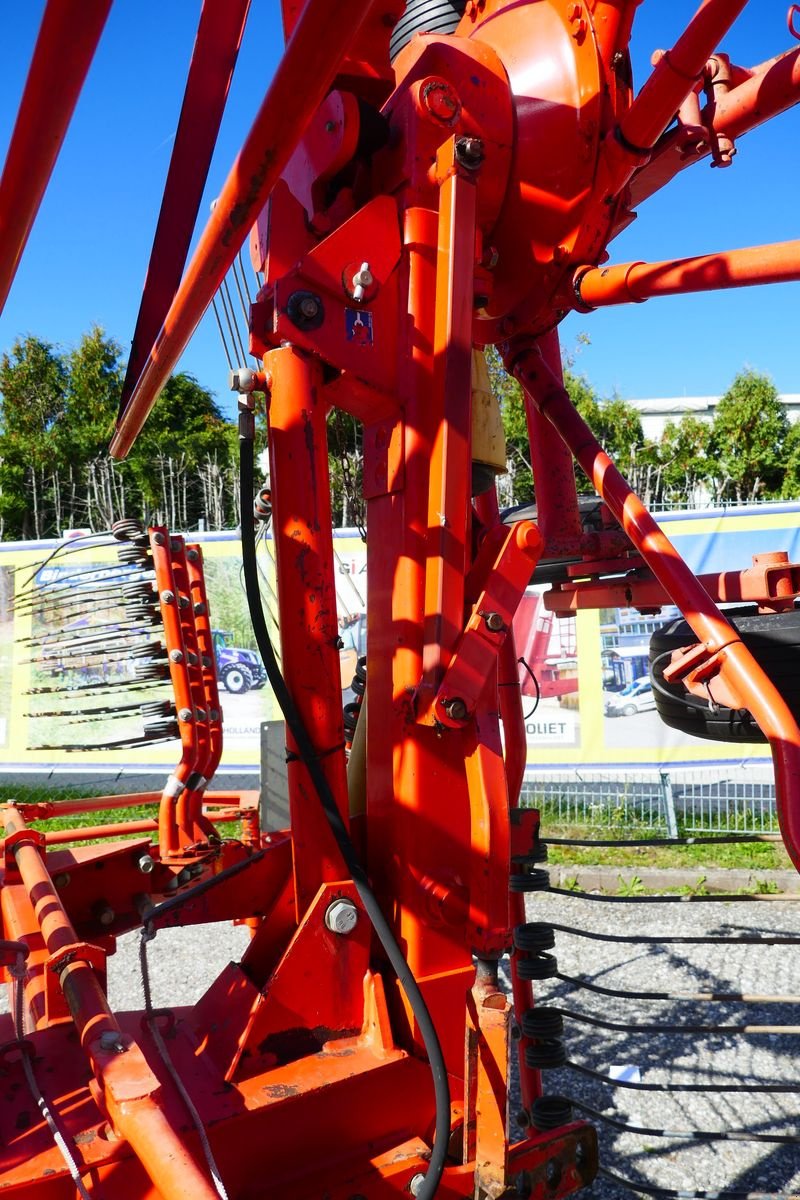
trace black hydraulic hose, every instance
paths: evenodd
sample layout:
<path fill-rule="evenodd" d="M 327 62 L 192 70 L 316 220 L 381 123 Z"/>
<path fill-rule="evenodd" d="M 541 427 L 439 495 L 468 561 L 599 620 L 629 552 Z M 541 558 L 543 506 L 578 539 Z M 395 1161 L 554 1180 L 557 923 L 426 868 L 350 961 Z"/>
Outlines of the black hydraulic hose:
<path fill-rule="evenodd" d="M 254 420 L 252 412 L 242 409 L 239 420 L 241 536 L 244 583 L 253 630 L 269 681 L 297 748 L 298 755 L 306 767 L 345 865 L 382 947 L 404 991 L 415 1017 L 428 1058 L 435 1094 L 435 1135 L 429 1165 L 422 1184 L 416 1191 L 416 1200 L 430 1200 L 437 1192 L 445 1165 L 450 1134 L 450 1095 L 446 1066 L 436 1030 L 418 985 L 371 887 L 365 870 L 360 861 L 312 742 L 281 673 L 269 636 L 260 595 L 254 520 L 252 514 L 254 483 Z"/>

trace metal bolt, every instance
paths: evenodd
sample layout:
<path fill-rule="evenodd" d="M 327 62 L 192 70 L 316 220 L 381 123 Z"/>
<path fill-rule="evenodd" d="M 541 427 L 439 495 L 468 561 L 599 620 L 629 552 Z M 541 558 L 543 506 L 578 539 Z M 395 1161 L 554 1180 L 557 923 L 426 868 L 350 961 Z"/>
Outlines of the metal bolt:
<path fill-rule="evenodd" d="M 456 697 L 445 702 L 443 707 L 449 718 L 455 721 L 465 721 L 468 715 L 468 710 L 466 702 L 462 698 Z"/>
<path fill-rule="evenodd" d="M 229 372 L 229 389 L 241 395 L 249 395 L 257 391 L 263 391 L 266 387 L 266 378 L 263 372 L 257 372 L 246 366 L 241 366 Z"/>
<path fill-rule="evenodd" d="M 118 1032 L 111 1030 L 107 1030 L 100 1036 L 100 1046 L 102 1050 L 108 1053 L 122 1054 L 126 1052 L 126 1047 L 121 1038 L 121 1036 Z"/>
<path fill-rule="evenodd" d="M 354 275 L 352 280 L 353 288 L 353 298 L 356 302 L 363 300 L 367 289 L 372 286 L 374 279 L 368 263 L 366 261 L 361 264 L 359 271 Z"/>
<path fill-rule="evenodd" d="M 188 549 L 186 552 L 186 557 L 188 561 L 193 562 L 197 561 L 199 557 L 198 551 L 193 549 Z"/>
<path fill-rule="evenodd" d="M 212 661 L 210 656 L 206 655 L 201 655 L 201 664 L 203 668 L 210 668 L 212 665 Z"/>
<path fill-rule="evenodd" d="M 140 871 L 145 874 L 150 874 L 154 869 L 155 864 L 153 858 L 148 854 L 142 854 L 137 860 L 136 864 L 139 870 Z"/>
<path fill-rule="evenodd" d="M 161 533 L 155 533 L 153 536 L 153 541 L 155 545 L 159 546 L 163 546 L 166 540 L 164 535 Z"/>
<path fill-rule="evenodd" d="M 172 553 L 179 553 L 181 549 L 181 543 L 180 539 L 176 538 L 170 538 L 170 549 Z"/>
<path fill-rule="evenodd" d="M 193 609 L 195 615 L 205 615 L 207 611 L 207 607 L 205 603 L 201 602 L 196 602 Z"/>
<path fill-rule="evenodd" d="M 215 722 L 219 720 L 221 715 L 219 709 L 211 709 L 209 715 L 211 721 Z"/>
<path fill-rule="evenodd" d="M 190 601 L 188 597 L 184 595 L 180 595 L 178 602 L 180 609 L 185 609 L 190 606 Z"/>
<path fill-rule="evenodd" d="M 455 157 L 460 165 L 470 170 L 476 170 L 482 163 L 484 159 L 484 145 L 480 138 L 466 136 L 458 138 L 455 144 Z"/>
<path fill-rule="evenodd" d="M 505 627 L 505 623 L 500 613 L 496 612 L 489 612 L 484 615 L 484 620 L 487 627 L 491 632 L 501 632 Z"/>
<path fill-rule="evenodd" d="M 166 604 L 170 604 L 174 603 L 175 599 L 175 594 L 170 590 L 166 589 L 160 593 L 160 598 L 162 603 Z"/>
<path fill-rule="evenodd" d="M 108 905 L 101 904 L 95 907 L 94 914 L 96 919 L 101 926 L 107 927 L 113 924 L 115 917 L 115 911 Z"/>
<path fill-rule="evenodd" d="M 205 709 L 199 708 L 196 711 L 196 715 L 198 720 L 204 722 L 207 720 L 207 714 Z"/>
<path fill-rule="evenodd" d="M 409 1191 L 413 1197 L 417 1197 L 419 1194 L 425 1181 L 426 1176 L 422 1173 L 417 1173 L 411 1178 L 409 1185 Z"/>
<path fill-rule="evenodd" d="M 355 928 L 358 918 L 358 911 L 356 906 L 350 899 L 340 898 L 331 903 L 325 913 L 325 924 L 330 931 L 340 935 L 350 934 Z"/>
<path fill-rule="evenodd" d="M 312 292 L 304 291 L 295 291 L 288 299 L 286 309 L 287 316 L 292 323 L 302 330 L 312 330 L 318 328 L 324 321 L 324 310 L 321 298 Z"/>
<path fill-rule="evenodd" d="M 187 660 L 189 665 L 193 666 L 197 665 L 198 661 L 198 656 L 192 652 L 187 652 Z"/>
<path fill-rule="evenodd" d="M 178 715 L 179 720 L 185 722 L 191 722 L 193 718 L 193 714 L 191 708 L 183 708 L 179 710 Z"/>
<path fill-rule="evenodd" d="M 184 656 L 182 652 L 178 649 L 173 649 L 169 655 L 170 661 L 174 663 L 179 663 L 183 662 Z"/>
<path fill-rule="evenodd" d="M 71 880 L 69 873 L 60 873 L 53 877 L 53 885 L 58 889 L 68 886 Z"/>
<path fill-rule="evenodd" d="M 562 1173 L 562 1167 L 560 1162 L 556 1158 L 547 1162 L 546 1171 L 546 1181 L 550 1187 L 556 1187 L 560 1181 Z"/>

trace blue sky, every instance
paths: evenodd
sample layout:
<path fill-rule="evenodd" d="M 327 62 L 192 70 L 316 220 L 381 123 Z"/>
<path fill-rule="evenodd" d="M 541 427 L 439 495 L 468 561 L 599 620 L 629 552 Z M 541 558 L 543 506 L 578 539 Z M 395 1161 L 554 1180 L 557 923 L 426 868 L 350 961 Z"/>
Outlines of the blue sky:
<path fill-rule="evenodd" d="M 96 321 L 127 348 L 133 329 L 199 11 L 199 0 L 115 0 L 111 15 L 0 323 L 0 348 L 8 348 L 15 337 L 28 332 L 69 347 Z M 568 350 L 581 332 L 591 339 L 576 363 L 603 395 L 617 393 L 628 398 L 712 394 L 724 391 L 734 374 L 747 364 L 770 374 L 782 392 L 800 392 L 793 315 L 800 297 L 800 284 L 662 300 L 568 318 L 561 330 Z M 793 110 L 744 138 L 732 167 L 722 172 L 700 162 L 642 207 L 638 220 L 611 247 L 612 261 L 653 260 L 797 237 L 799 110 Z M 204 201 L 203 221 L 258 107 L 282 48 L 278 0 L 254 0 Z M 4 154 L 44 4 L 36 0 L 13 4 L 5 0 L 0 48 L 0 153 Z M 787 0 L 752 0 L 721 46 L 742 66 L 760 62 L 792 45 L 785 26 Z M 647 77 L 652 50 L 672 44 L 696 8 L 698 0 L 643 1 L 635 26 L 633 47 L 636 87 Z M 227 368 L 212 315 L 206 316 L 180 365 L 211 389 L 228 413 Z"/>

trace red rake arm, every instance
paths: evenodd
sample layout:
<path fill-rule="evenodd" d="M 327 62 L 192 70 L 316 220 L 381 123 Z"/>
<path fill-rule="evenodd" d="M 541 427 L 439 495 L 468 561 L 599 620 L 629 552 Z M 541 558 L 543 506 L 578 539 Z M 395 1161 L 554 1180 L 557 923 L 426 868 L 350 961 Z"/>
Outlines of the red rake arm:
<path fill-rule="evenodd" d="M 74 6 L 66 0 L 49 0 L 40 29 L 0 183 L 0 312 L 4 306 L 21 258 L 111 7 L 111 0 L 84 0 L 77 21 Z"/>
<path fill-rule="evenodd" d="M 219 199 L 168 312 L 129 401 L 118 422 L 109 452 L 120 459 L 129 452 L 151 409 L 275 185 L 310 120 L 322 102 L 355 34 L 377 0 L 363 0 L 351 21 L 344 21 L 340 9 L 326 0 L 307 0 L 253 125 L 220 193 Z"/>

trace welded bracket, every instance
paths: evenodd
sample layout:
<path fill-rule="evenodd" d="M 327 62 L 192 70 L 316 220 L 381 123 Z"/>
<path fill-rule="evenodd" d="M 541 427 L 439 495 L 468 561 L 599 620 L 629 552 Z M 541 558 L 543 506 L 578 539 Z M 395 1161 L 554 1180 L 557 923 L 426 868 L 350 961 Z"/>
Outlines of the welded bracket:
<path fill-rule="evenodd" d="M 522 521 L 508 527 L 498 526 L 486 535 L 466 582 L 467 599 L 477 593 L 472 612 L 430 707 L 419 709 L 418 720 L 422 723 L 459 728 L 470 718 L 497 662 L 497 656 L 511 627 L 511 622 L 541 554 L 543 541 L 534 522 Z"/>

